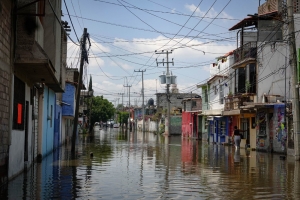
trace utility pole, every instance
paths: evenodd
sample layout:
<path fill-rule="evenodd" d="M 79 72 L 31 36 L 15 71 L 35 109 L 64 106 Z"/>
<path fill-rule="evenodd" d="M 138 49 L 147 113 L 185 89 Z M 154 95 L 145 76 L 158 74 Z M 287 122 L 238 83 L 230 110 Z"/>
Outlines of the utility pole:
<path fill-rule="evenodd" d="M 289 37 L 289 42 L 290 60 L 290 64 L 292 71 L 292 85 L 294 88 L 292 89 L 293 95 L 292 105 L 293 115 L 293 122 L 294 138 L 294 142 L 295 160 L 300 160 L 300 143 L 299 116 L 299 86 L 297 68 L 297 61 L 296 50 L 295 35 L 293 11 L 293 0 L 287 0 L 288 21 Z"/>
<path fill-rule="evenodd" d="M 84 62 L 85 61 L 87 61 L 87 55 L 86 42 L 88 34 L 87 32 L 87 28 L 84 28 L 83 35 L 83 37 L 81 41 L 81 56 L 80 67 L 79 78 L 77 88 L 75 113 L 73 127 L 72 141 L 71 152 L 74 157 L 75 153 L 75 149 L 77 132 L 79 109 L 80 94 L 82 85 L 83 68 Z"/>
<path fill-rule="evenodd" d="M 124 111 L 123 101 L 123 97 L 124 93 L 119 93 L 117 94 L 122 96 L 122 111 Z"/>
<path fill-rule="evenodd" d="M 192 90 L 191 93 L 191 110 L 189 111 L 192 111 L 193 104 L 192 103 Z"/>
<path fill-rule="evenodd" d="M 119 93 L 117 94 L 122 96 L 122 112 L 124 112 L 123 99 L 123 97 L 124 93 Z M 120 125 L 123 130 L 123 120 L 122 122 L 123 118 L 122 120 L 122 115 L 120 115 Z"/>
<path fill-rule="evenodd" d="M 169 89 L 171 80 L 170 82 L 169 80 L 169 84 L 167 81 L 167 113 L 168 111 L 167 116 L 167 126 L 165 128 L 165 135 L 168 136 L 170 135 L 170 93 Z M 172 54 L 172 50 L 170 51 L 166 51 L 162 50 L 164 51 L 160 52 L 155 51 L 156 54 L 166 54 L 167 60 L 165 63 L 164 59 L 162 62 L 156 62 L 158 63 L 156 64 L 161 63 L 164 65 L 166 62 L 167 65 L 167 69 L 166 76 L 167 80 L 169 78 L 171 78 L 169 70 L 169 63 L 171 63 L 174 65 L 173 59 L 172 58 L 172 62 L 169 62 L 169 58 L 168 57 L 171 52 Z"/>
<path fill-rule="evenodd" d="M 123 87 L 128 87 L 129 91 L 128 95 L 129 97 L 129 124 L 131 129 L 131 115 L 130 102 L 130 87 L 132 86 L 127 84 L 126 86 L 124 85 L 125 86 Z"/>
<path fill-rule="evenodd" d="M 145 109 L 144 106 L 145 108 L 144 103 L 144 86 L 143 73 L 147 71 L 145 70 L 137 70 L 139 71 L 134 70 L 134 72 L 141 72 L 142 74 L 142 105 L 143 119 L 143 126 L 142 130 L 144 134 L 145 130 L 145 116 L 144 118 L 145 113 Z"/>

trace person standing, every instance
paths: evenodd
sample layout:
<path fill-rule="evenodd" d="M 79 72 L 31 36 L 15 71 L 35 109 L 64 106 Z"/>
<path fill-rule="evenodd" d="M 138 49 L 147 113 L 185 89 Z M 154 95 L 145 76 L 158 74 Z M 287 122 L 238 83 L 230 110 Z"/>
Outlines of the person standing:
<path fill-rule="evenodd" d="M 238 126 L 234 126 L 234 140 L 236 149 L 239 148 L 240 148 L 241 136 L 240 130 L 236 127 Z"/>

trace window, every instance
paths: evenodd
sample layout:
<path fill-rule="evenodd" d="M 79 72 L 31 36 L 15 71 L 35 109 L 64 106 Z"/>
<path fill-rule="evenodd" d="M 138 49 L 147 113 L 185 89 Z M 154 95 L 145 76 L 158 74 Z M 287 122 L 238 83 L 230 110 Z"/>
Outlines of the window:
<path fill-rule="evenodd" d="M 208 90 L 206 88 L 204 91 L 205 100 L 204 98 L 205 102 L 208 102 Z"/>
<path fill-rule="evenodd" d="M 237 74 L 236 78 L 238 78 L 236 83 L 237 93 L 245 93 L 246 89 L 246 72 L 245 68 L 239 68 L 238 70 L 237 68 L 237 72 L 236 76 Z"/>
<path fill-rule="evenodd" d="M 215 96 L 216 94 L 217 96 L 217 90 L 218 92 L 216 84 L 215 86 L 213 86 Z"/>
<path fill-rule="evenodd" d="M 223 104 L 224 102 L 224 94 L 223 85 L 220 85 L 219 88 L 220 89 L 219 94 L 219 99 L 220 101 L 219 100 L 220 104 Z"/>
<path fill-rule="evenodd" d="M 24 130 L 24 120 L 25 102 L 25 83 L 15 76 L 14 79 L 14 91 L 13 110 L 13 129 L 22 130 Z"/>
<path fill-rule="evenodd" d="M 252 93 L 256 93 L 256 65 L 254 64 L 250 64 L 249 67 L 249 76 L 250 88 L 249 92 Z"/>
<path fill-rule="evenodd" d="M 196 105 L 196 101 L 192 101 L 192 107 L 196 107 L 197 103 Z"/>

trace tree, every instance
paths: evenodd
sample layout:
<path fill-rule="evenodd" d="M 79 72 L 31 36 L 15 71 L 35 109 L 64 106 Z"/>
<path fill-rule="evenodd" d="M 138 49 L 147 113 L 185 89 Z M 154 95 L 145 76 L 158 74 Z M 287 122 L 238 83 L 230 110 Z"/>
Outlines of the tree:
<path fill-rule="evenodd" d="M 92 97 L 87 99 L 88 103 L 90 103 L 91 107 L 91 123 L 92 125 L 96 122 L 102 121 L 105 122 L 113 117 L 115 110 L 114 105 L 102 96 L 95 96 L 97 97 Z"/>
<path fill-rule="evenodd" d="M 118 121 L 122 126 L 125 122 L 126 126 L 127 127 L 129 115 L 129 112 L 118 112 Z"/>
<path fill-rule="evenodd" d="M 122 111 L 123 109 L 123 105 L 122 104 L 118 104 L 116 108 L 116 110 Z"/>

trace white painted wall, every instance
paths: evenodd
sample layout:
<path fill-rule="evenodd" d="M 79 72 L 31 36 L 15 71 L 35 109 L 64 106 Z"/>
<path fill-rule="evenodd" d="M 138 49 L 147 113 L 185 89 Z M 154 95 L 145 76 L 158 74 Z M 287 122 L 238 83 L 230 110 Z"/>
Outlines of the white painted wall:
<path fill-rule="evenodd" d="M 300 49 L 300 33 L 299 35 L 300 29 L 300 14 L 294 14 L 294 25 L 295 31 L 296 35 L 295 33 L 296 45 L 296 51 L 299 47 Z"/>
<path fill-rule="evenodd" d="M 232 82 L 231 84 L 230 67 L 229 67 L 233 62 L 233 56 L 231 55 L 227 57 L 226 62 L 223 62 L 223 64 L 220 60 L 217 64 L 218 66 L 216 66 L 214 68 L 211 64 L 210 68 L 211 78 L 215 75 L 223 75 L 228 77 L 226 78 L 217 78 L 212 82 L 210 83 L 209 100 L 209 110 L 219 110 L 224 109 L 225 100 L 222 105 L 220 102 L 220 87 L 222 84 L 223 94 L 222 98 L 223 98 L 228 95 Z M 217 92 L 215 94 L 214 90 L 214 86 L 218 87 L 217 88 Z M 218 67 L 219 66 L 219 70 Z"/>
<path fill-rule="evenodd" d="M 150 121 L 150 119 L 149 119 L 145 121 L 145 131 L 150 132 L 154 132 L 158 131 L 156 129 L 157 125 L 155 124 L 158 124 L 154 121 Z M 137 129 L 138 131 L 142 131 L 143 129 L 142 130 L 143 124 L 143 120 L 139 120 L 138 122 L 137 120 Z"/>
<path fill-rule="evenodd" d="M 258 67 L 257 71 L 258 91 L 257 96 L 258 94 L 258 102 L 263 102 L 263 94 L 270 95 L 278 95 L 285 96 L 285 79 L 286 81 L 286 85 L 287 99 L 290 99 L 292 97 L 288 95 L 293 93 L 290 91 L 289 93 L 289 83 L 291 76 L 291 69 L 288 63 L 288 58 L 287 60 L 287 64 L 285 58 L 289 53 L 288 43 L 282 43 L 276 42 L 278 43 L 271 43 L 259 44 L 258 53 Z M 286 80 L 285 77 L 285 70 L 284 70 L 286 66 L 288 66 L 286 69 Z"/>
<path fill-rule="evenodd" d="M 14 130 L 14 128 L 11 132 L 11 144 L 9 148 L 9 161 L 8 178 L 11 178 L 21 172 L 24 168 L 24 154 L 25 134 L 25 130 Z M 31 118 L 32 114 L 32 107 L 29 102 L 29 107 L 28 114 L 29 118 L 28 123 L 28 159 L 27 166 L 31 165 L 33 161 L 32 158 L 33 158 L 32 154 L 33 152 L 32 145 L 34 141 L 32 139 L 33 137 L 32 132 L 32 128 L 33 126 Z M 25 89 L 25 101 L 29 101 L 30 103 L 30 89 L 26 84 Z"/>

